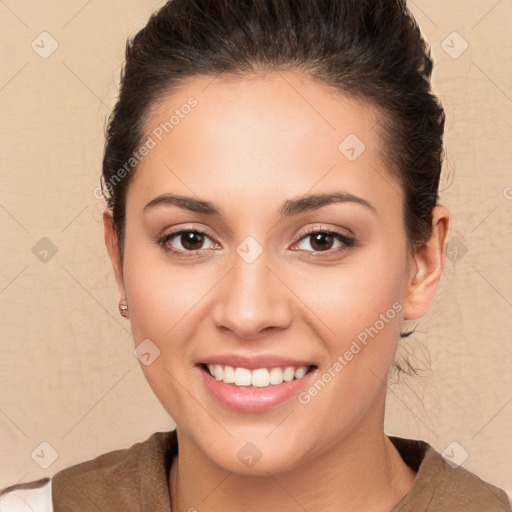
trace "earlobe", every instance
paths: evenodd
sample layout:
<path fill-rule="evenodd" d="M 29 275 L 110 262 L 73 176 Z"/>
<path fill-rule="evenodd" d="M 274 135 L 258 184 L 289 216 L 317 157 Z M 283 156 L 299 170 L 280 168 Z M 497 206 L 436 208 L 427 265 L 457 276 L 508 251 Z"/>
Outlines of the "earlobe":
<path fill-rule="evenodd" d="M 446 245 L 447 235 L 449 228 L 449 213 L 446 207 L 442 206 L 436 206 L 433 212 L 432 235 L 429 241 L 425 244 L 417 249 L 413 257 L 414 260 L 411 269 L 407 294 L 404 307 L 404 319 L 413 320 L 421 318 L 428 310 L 432 302 L 439 282 L 442 274 Z"/>
<path fill-rule="evenodd" d="M 103 214 L 104 236 L 105 244 L 110 258 L 118 288 L 120 299 L 125 299 L 125 294 L 122 265 L 122 256 L 118 238 L 118 234 L 113 220 L 111 210 L 106 210 Z"/>

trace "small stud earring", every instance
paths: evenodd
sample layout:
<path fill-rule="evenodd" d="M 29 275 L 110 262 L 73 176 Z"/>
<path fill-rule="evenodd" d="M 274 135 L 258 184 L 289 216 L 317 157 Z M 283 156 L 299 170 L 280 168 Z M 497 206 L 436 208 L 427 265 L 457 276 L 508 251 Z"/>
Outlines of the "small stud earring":
<path fill-rule="evenodd" d="M 119 304 L 119 311 L 121 315 L 122 316 L 127 318 L 128 316 L 128 306 L 125 301 L 121 301 Z"/>

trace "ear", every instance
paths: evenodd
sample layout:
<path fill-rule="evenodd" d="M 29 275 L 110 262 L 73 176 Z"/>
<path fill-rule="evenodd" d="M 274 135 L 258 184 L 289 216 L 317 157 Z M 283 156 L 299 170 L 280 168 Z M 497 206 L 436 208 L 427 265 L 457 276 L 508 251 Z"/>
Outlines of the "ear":
<path fill-rule="evenodd" d="M 103 214 L 104 236 L 105 244 L 113 267 L 115 278 L 117 283 L 120 300 L 126 298 L 125 293 L 123 276 L 122 257 L 121 250 L 119 245 L 118 234 L 113 219 L 111 210 L 106 210 Z"/>
<path fill-rule="evenodd" d="M 429 241 L 418 249 L 413 256 L 413 260 L 409 277 L 407 294 L 404 303 L 404 319 L 411 320 L 419 319 L 427 312 L 430 306 L 442 274 L 448 230 L 450 221 L 449 212 L 446 207 L 439 205 L 434 208 L 432 216 L 432 235 Z"/>

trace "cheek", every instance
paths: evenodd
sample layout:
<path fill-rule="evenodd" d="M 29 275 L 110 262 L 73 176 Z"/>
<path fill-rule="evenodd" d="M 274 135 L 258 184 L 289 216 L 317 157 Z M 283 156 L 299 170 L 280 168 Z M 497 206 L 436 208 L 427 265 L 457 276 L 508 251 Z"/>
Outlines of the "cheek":
<path fill-rule="evenodd" d="M 132 329 L 136 343 L 141 339 L 147 338 L 169 342 L 180 339 L 175 333 L 186 325 L 185 317 L 188 311 L 199 303 L 201 296 L 205 294 L 198 286 L 206 285 L 205 278 L 207 277 L 204 270 L 199 270 L 199 266 L 182 266 L 169 264 L 164 253 L 152 245 L 148 247 L 143 244 L 127 244 L 125 254 L 125 260 L 123 269 L 126 293 L 129 304 Z"/>
<path fill-rule="evenodd" d="M 329 359 L 321 372 L 318 378 L 329 382 L 325 388 L 321 382 L 303 397 L 303 403 L 312 401 L 327 414 L 332 403 L 342 403 L 349 419 L 363 413 L 381 391 L 387 380 L 387 376 L 397 348 L 402 321 L 404 287 L 405 257 L 398 249 L 392 252 L 389 246 L 375 244 L 375 248 L 368 249 L 351 265 L 341 266 L 338 272 L 330 272 L 316 280 L 315 293 L 305 286 L 298 292 L 319 319 L 310 318 L 314 323 L 313 329 L 324 333 L 322 341 L 329 354 Z"/>
<path fill-rule="evenodd" d="M 135 347 L 142 346 L 150 340 L 152 350 L 158 355 L 148 366 L 141 361 L 141 368 L 150 387 L 174 421 L 185 425 L 184 411 L 188 414 L 196 414 L 187 402 L 188 395 L 183 392 L 183 384 L 189 376 L 190 367 L 183 363 L 191 360 L 189 341 L 194 335 L 194 323 L 189 322 L 187 314 L 194 315 L 201 306 L 200 299 L 206 293 L 198 288 L 199 281 L 195 281 L 190 274 L 190 268 L 168 265 L 163 257 L 155 256 L 154 248 L 132 247 L 126 246 L 124 270 L 125 288 L 130 310 L 130 319 Z"/>
<path fill-rule="evenodd" d="M 366 249 L 359 258 L 355 258 L 337 268 L 316 270 L 314 279 L 308 280 L 309 284 L 305 285 L 305 280 L 296 280 L 300 286 L 298 293 L 305 304 L 311 308 L 325 324 L 330 335 L 332 350 L 341 350 L 345 344 L 359 335 L 376 324 L 379 331 L 384 336 L 394 338 L 394 334 L 400 331 L 402 303 L 404 299 L 405 267 L 405 257 L 397 251 L 392 255 L 386 247 L 377 245 L 370 250 Z"/>
<path fill-rule="evenodd" d="M 379 263 L 381 252 L 377 251 L 372 257 L 350 268 L 343 268 L 337 273 L 332 273 L 317 281 L 317 291 L 323 288 L 324 293 L 308 293 L 305 287 L 301 296 L 316 315 L 309 315 L 309 321 L 314 331 L 323 333 L 322 342 L 329 354 L 329 358 L 310 387 L 297 398 L 306 410 L 314 411 L 313 420 L 326 435 L 336 437 L 340 431 L 347 431 L 357 424 L 383 395 L 387 382 L 387 377 L 397 346 L 402 322 L 403 262 L 398 254 L 385 265 Z M 336 418 L 329 422 L 324 422 L 326 417 Z"/>

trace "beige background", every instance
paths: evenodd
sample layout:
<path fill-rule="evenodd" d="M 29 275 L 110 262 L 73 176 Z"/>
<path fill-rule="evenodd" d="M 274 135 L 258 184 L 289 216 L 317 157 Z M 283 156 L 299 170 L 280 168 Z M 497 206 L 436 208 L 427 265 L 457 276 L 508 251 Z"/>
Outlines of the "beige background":
<path fill-rule="evenodd" d="M 52 475 L 62 468 L 113 449 L 125 447 L 174 425 L 150 390 L 134 357 L 129 324 L 118 315 L 116 286 L 103 244 L 100 216 L 103 205 L 92 193 L 98 185 L 105 119 L 113 105 L 126 36 L 133 35 L 161 2 L 134 0 L 93 0 L 43 1 L 9 0 L 0 3 L 2 43 L 0 87 L 1 116 L 0 265 L 1 350 L 0 393 L 0 487 Z M 390 388 L 386 430 L 389 434 L 425 439 L 440 451 L 456 441 L 468 454 L 463 466 L 512 494 L 512 257 L 512 194 L 511 143 L 512 105 L 511 62 L 512 2 L 508 0 L 417 0 L 409 4 L 431 46 L 435 62 L 434 85 L 447 110 L 447 155 L 442 182 L 442 201 L 452 212 L 449 255 L 436 300 L 427 316 L 418 323 L 417 334 L 403 348 L 416 354 L 417 365 L 432 369 Z M 50 50 L 52 42 L 45 30 L 59 45 L 47 59 L 39 55 Z M 58 249 L 53 256 L 48 241 L 39 242 L 44 236 Z M 459 56 L 466 40 L 470 47 Z M 59 456 L 52 462 L 53 449 Z"/>

